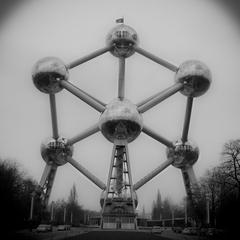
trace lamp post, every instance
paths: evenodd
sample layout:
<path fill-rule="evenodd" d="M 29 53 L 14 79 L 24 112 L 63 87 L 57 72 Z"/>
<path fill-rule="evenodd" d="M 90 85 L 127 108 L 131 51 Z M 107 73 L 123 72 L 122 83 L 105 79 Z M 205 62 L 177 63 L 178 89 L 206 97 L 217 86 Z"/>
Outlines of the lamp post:
<path fill-rule="evenodd" d="M 63 223 L 66 224 L 66 206 L 64 206 L 64 210 L 63 219 Z"/>
<path fill-rule="evenodd" d="M 54 220 L 54 203 L 52 200 L 51 207 L 51 219 L 50 217 L 52 223 Z"/>
<path fill-rule="evenodd" d="M 33 220 L 33 215 L 34 207 L 34 203 L 35 195 L 36 195 L 34 191 L 31 195 L 31 200 L 30 213 L 30 220 Z"/>
<path fill-rule="evenodd" d="M 173 207 L 171 212 L 172 214 L 172 227 L 174 227 L 174 217 L 175 219 L 174 213 L 174 209 Z"/>
<path fill-rule="evenodd" d="M 206 225 L 209 226 L 210 224 L 210 195 L 208 192 L 206 195 Z"/>
<path fill-rule="evenodd" d="M 188 204 L 187 197 L 185 197 L 185 205 L 184 203 L 185 209 L 185 225 L 187 226 L 188 222 L 188 218 L 187 205 L 188 205 L 187 202 Z"/>

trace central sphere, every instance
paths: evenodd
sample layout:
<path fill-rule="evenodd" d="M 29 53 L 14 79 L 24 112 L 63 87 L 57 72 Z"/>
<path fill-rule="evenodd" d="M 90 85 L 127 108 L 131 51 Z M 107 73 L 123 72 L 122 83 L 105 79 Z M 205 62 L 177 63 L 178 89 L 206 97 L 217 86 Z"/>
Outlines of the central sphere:
<path fill-rule="evenodd" d="M 107 105 L 105 110 L 102 114 L 99 121 L 99 127 L 102 133 L 110 142 L 114 142 L 120 140 L 131 142 L 136 139 L 141 132 L 143 125 L 143 121 L 142 117 L 139 113 L 136 106 L 128 100 L 126 99 L 123 100 L 115 99 Z"/>

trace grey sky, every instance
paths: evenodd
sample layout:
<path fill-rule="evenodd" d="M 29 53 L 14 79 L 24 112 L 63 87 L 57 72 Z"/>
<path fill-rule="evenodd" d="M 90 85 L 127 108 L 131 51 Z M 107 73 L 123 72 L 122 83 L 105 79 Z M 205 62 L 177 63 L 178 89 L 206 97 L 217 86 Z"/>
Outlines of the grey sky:
<path fill-rule="evenodd" d="M 239 92 L 240 86 L 239 72 L 240 64 L 240 32 L 237 22 L 230 12 L 216 1 L 178 0 L 151 0 L 93 1 L 75 0 L 68 1 L 44 0 L 42 1 L 28 1 L 9 15 L 0 29 L 0 77 L 1 81 L 0 96 L 0 157 L 16 159 L 30 175 L 39 181 L 45 165 L 40 155 L 40 143 L 51 135 L 51 122 L 48 95 L 39 92 L 34 86 L 31 79 L 31 70 L 34 63 L 39 59 L 46 56 L 57 56 L 67 63 L 105 46 L 105 38 L 109 30 L 115 26 L 115 19 L 124 16 L 126 24 L 134 28 L 138 33 L 141 47 L 178 66 L 184 61 L 190 59 L 197 59 L 206 63 L 212 71 L 213 81 L 209 91 L 204 95 L 194 100 L 189 136 L 200 147 L 200 157 L 194 168 L 198 178 L 207 170 L 218 163 L 222 146 L 226 140 L 240 137 L 240 111 L 239 106 L 240 96 Z M 69 80 L 85 91 L 107 103 L 117 96 L 118 60 L 108 53 L 102 56 L 71 70 Z M 139 55 L 135 54 L 126 61 L 126 97 L 136 103 L 172 85 L 174 81 L 174 73 Z M 170 140 L 175 140 L 180 137 L 184 118 L 186 98 L 178 93 L 142 115 L 145 124 Z M 66 91 L 56 94 L 59 125 L 59 131 L 62 136 L 71 137 L 97 122 L 100 114 Z M 100 210 L 99 199 L 101 191 L 70 165 L 66 164 L 58 169 L 50 201 L 69 196 L 71 185 L 76 183 L 80 203 L 86 208 Z M 74 158 L 102 180 L 106 182 L 111 155 L 112 145 L 99 133 L 76 144 L 74 148 Z M 139 138 L 129 145 L 130 158 L 134 183 L 166 159 L 164 146 L 142 133 Z M 171 166 L 138 191 L 139 209 L 144 205 L 149 212 L 158 188 L 164 197 L 169 196 L 175 203 L 185 195 L 181 174 L 179 170 Z"/>

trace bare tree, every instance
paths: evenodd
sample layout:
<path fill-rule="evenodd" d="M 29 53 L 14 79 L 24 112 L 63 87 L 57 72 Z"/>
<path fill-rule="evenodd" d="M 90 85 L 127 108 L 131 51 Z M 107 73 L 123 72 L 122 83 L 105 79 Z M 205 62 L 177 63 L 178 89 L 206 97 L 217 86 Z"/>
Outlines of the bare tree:
<path fill-rule="evenodd" d="M 162 217 L 162 201 L 160 192 L 158 189 L 157 193 L 157 197 L 156 201 L 153 202 L 152 209 L 152 219 L 156 220 L 160 220 Z"/>
<path fill-rule="evenodd" d="M 70 194 L 68 199 L 68 203 L 70 204 L 73 204 L 77 205 L 78 203 L 78 197 L 75 184 L 73 184 L 72 189 L 71 187 Z"/>
<path fill-rule="evenodd" d="M 237 191 L 238 197 L 240 197 L 240 139 L 236 139 L 238 140 L 231 140 L 224 145 L 224 148 L 222 154 L 223 158 L 222 159 L 222 167 L 225 173 L 225 181 L 234 192 L 235 188 Z"/>

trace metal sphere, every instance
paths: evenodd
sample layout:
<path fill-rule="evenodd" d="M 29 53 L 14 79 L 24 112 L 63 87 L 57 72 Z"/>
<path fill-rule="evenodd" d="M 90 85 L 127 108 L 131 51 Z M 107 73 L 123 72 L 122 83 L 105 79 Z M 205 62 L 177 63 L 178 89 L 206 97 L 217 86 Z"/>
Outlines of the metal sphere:
<path fill-rule="evenodd" d="M 107 36 L 106 42 L 107 44 L 108 45 L 113 47 L 111 51 L 112 54 L 117 57 L 128 57 L 135 53 L 134 46 L 138 44 L 138 36 L 135 30 L 129 26 L 128 26 L 124 24 L 120 24 L 111 30 Z"/>
<path fill-rule="evenodd" d="M 122 100 L 116 99 L 107 105 L 105 110 L 102 114 L 99 121 L 99 127 L 102 133 L 110 142 L 123 141 L 131 142 L 136 139 L 141 132 L 143 125 L 143 121 L 142 117 L 137 110 L 137 107 L 127 99 Z"/>
<path fill-rule="evenodd" d="M 199 149 L 195 144 L 188 142 L 184 143 L 183 144 L 181 140 L 180 140 L 175 143 L 175 148 L 167 148 L 167 158 L 174 161 L 173 162 L 172 165 L 177 168 L 183 169 L 181 168 L 186 168 L 193 165 L 198 159 L 199 155 Z"/>
<path fill-rule="evenodd" d="M 41 144 L 41 155 L 42 157 L 46 163 L 53 163 L 59 166 L 66 164 L 67 160 L 66 162 L 67 157 L 72 156 L 73 152 L 73 146 L 67 144 L 67 139 L 62 137 L 60 137 L 56 140 L 52 138 L 50 139 L 49 139 Z"/>
<path fill-rule="evenodd" d="M 32 70 L 32 76 L 33 82 L 37 89 L 45 93 L 56 93 L 62 90 L 62 88 L 60 84 L 59 83 L 60 80 L 68 80 L 68 76 L 69 76 L 68 70 L 64 63 L 59 59 L 55 57 L 45 57 L 47 58 L 40 59 L 34 66 Z"/>
<path fill-rule="evenodd" d="M 179 82 L 184 84 L 184 88 L 181 92 L 183 95 L 188 96 L 197 97 L 202 95 L 207 91 L 210 86 L 212 80 L 211 77 L 211 73 L 208 67 L 203 63 L 199 61 L 195 60 L 189 60 L 181 64 L 177 72 L 176 71 L 175 80 L 177 82 Z"/>

